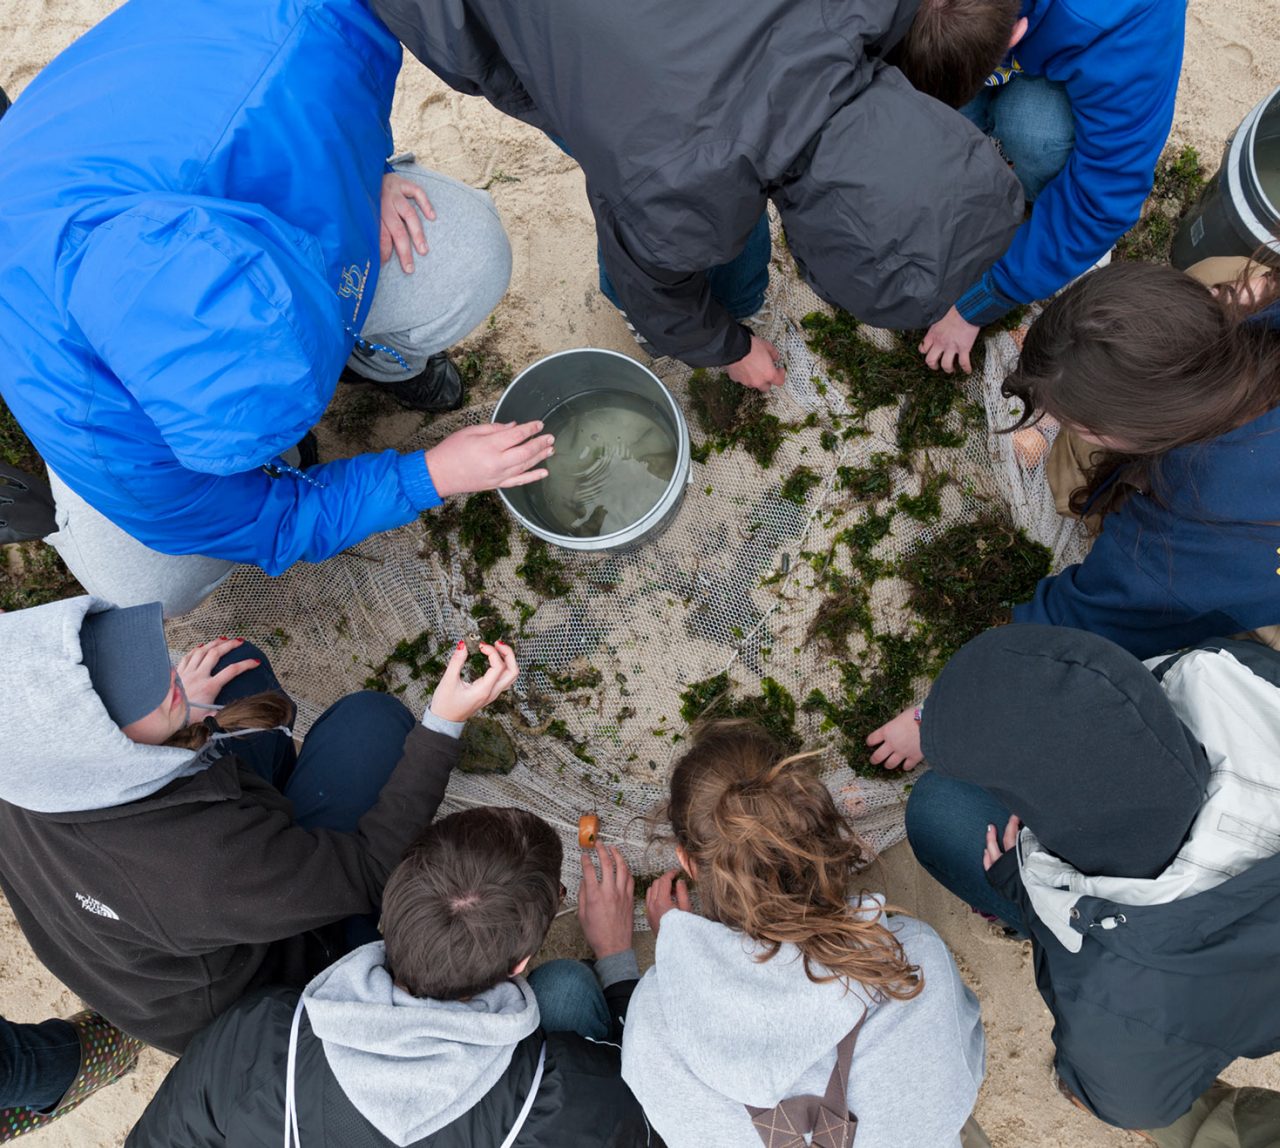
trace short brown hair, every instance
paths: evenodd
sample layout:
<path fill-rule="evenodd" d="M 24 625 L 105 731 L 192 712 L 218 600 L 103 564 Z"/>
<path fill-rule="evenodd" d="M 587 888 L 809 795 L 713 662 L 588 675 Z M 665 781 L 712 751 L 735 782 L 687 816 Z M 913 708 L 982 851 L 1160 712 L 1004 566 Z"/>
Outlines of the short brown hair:
<path fill-rule="evenodd" d="M 963 106 L 977 95 L 987 78 L 1005 57 L 1021 10 L 1020 0 L 921 0 L 920 7 L 893 59 L 915 88 L 955 108 Z"/>
<path fill-rule="evenodd" d="M 518 962 L 539 950 L 558 908 L 563 851 L 559 838 L 545 821 L 530 812 L 513 808 L 484 807 L 453 813 L 435 822 L 409 849 L 387 883 L 383 897 L 381 926 L 386 947 L 386 964 L 397 984 L 416 996 L 448 1001 L 471 997 L 502 982 Z"/>

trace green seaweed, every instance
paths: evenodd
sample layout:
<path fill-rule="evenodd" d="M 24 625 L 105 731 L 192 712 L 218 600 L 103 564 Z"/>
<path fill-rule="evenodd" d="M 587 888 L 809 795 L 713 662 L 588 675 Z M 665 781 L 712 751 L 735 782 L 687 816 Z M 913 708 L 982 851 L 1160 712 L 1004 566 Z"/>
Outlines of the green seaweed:
<path fill-rule="evenodd" d="M 547 723 L 544 732 L 548 735 L 564 743 L 577 758 L 587 764 L 596 765 L 596 758 L 587 752 L 587 742 L 577 738 L 570 732 L 566 723 L 561 719 L 556 719 Z"/>
<path fill-rule="evenodd" d="M 871 455 L 868 466 L 858 467 L 840 466 L 836 468 L 836 487 L 847 492 L 857 501 L 872 501 L 887 497 L 892 493 L 894 465 L 902 465 L 903 460 L 887 453 L 878 452 Z"/>
<path fill-rule="evenodd" d="M 513 371 L 511 365 L 497 349 L 498 335 L 491 316 L 490 328 L 478 339 L 454 354 L 454 360 L 469 398 L 478 392 L 489 395 L 506 388 L 513 379 Z"/>
<path fill-rule="evenodd" d="M 828 592 L 819 606 L 806 631 L 805 643 L 815 642 L 824 653 L 837 657 L 849 656 L 849 637 L 856 632 L 870 633 L 873 625 L 869 602 L 869 586 L 862 581 L 832 570 L 826 582 Z"/>
<path fill-rule="evenodd" d="M 924 523 L 935 521 L 942 515 L 941 491 L 950 479 L 948 475 L 940 473 L 922 476 L 919 493 L 915 495 L 899 494 L 895 502 L 898 510 L 917 521 Z"/>
<path fill-rule="evenodd" d="M 974 521 L 957 523 L 900 561 L 897 573 L 910 584 L 909 605 L 919 616 L 934 663 L 938 668 L 968 640 L 985 630 L 1008 620 L 1011 605 L 1029 598 L 1039 580 L 1049 573 L 1053 557 L 1046 547 L 1027 538 L 1004 514 L 985 509 Z"/>
<path fill-rule="evenodd" d="M 706 437 L 704 443 L 694 449 L 694 460 L 704 462 L 712 450 L 721 453 L 740 445 L 763 469 L 770 466 L 789 429 L 781 420 L 767 411 L 764 396 L 735 382 L 723 373 L 712 374 L 699 367 L 689 378 L 689 403 L 697 424 Z"/>
<path fill-rule="evenodd" d="M 466 547 L 481 573 L 487 571 L 500 559 L 510 555 L 510 519 L 496 493 L 491 490 L 469 495 L 462 507 L 458 524 L 458 539 Z"/>
<path fill-rule="evenodd" d="M 702 718 L 726 718 L 749 719 L 761 725 L 790 752 L 796 752 L 803 744 L 795 730 L 796 703 L 791 694 L 774 679 L 767 677 L 761 680 L 761 695 L 731 697 L 732 683 L 726 671 L 691 684 L 681 694 L 680 716 L 690 724 Z"/>
<path fill-rule="evenodd" d="M 1199 198 L 1205 186 L 1205 171 L 1195 148 L 1186 146 L 1177 151 L 1167 150 L 1157 165 L 1152 190 L 1144 206 L 1141 218 L 1115 245 L 1114 258 L 1118 260 L 1133 260 L 1168 264 L 1173 239 L 1181 220 Z"/>
<path fill-rule="evenodd" d="M 810 491 L 821 483 L 821 476 L 807 466 L 798 465 L 782 484 L 779 492 L 782 499 L 803 506 L 806 502 Z"/>
<path fill-rule="evenodd" d="M 547 670 L 543 671 L 553 688 L 561 692 L 595 689 L 603 683 L 603 673 L 594 666 L 586 665 L 571 666 L 568 671 L 560 673 Z"/>
<path fill-rule="evenodd" d="M 377 667 L 371 666 L 372 674 L 364 680 L 364 688 L 386 692 L 392 691 L 390 676 L 393 666 L 400 665 L 407 667 L 409 679 L 416 681 L 425 678 L 436 680 L 443 674 L 450 651 L 434 632 L 425 631 L 414 638 L 400 641 Z"/>
<path fill-rule="evenodd" d="M 546 598 L 558 598 L 566 596 L 572 588 L 568 579 L 564 562 L 554 556 L 548 544 L 543 539 L 531 538 L 527 546 L 524 561 L 516 567 L 515 573 L 521 578 L 536 592 Z"/>
<path fill-rule="evenodd" d="M 66 568 L 57 552 L 50 545 L 38 540 L 0 547 L 0 610 L 18 610 L 43 604 L 84 593 L 77 581 Z"/>

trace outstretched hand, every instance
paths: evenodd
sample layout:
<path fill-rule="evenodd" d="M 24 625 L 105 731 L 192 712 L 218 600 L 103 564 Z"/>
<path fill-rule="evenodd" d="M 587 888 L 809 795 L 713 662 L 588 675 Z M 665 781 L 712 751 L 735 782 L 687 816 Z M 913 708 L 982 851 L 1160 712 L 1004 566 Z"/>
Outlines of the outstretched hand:
<path fill-rule="evenodd" d="M 434 222 L 436 216 L 424 189 L 416 182 L 388 172 L 383 176 L 381 197 L 380 260 L 385 265 L 394 250 L 406 275 L 414 271 L 413 252 L 425 255 L 428 249 L 422 217 Z"/>
<path fill-rule="evenodd" d="M 971 372 L 970 353 L 978 336 L 980 328 L 964 319 L 954 305 L 946 314 L 929 328 L 918 348 L 925 357 L 929 369 L 941 369 L 948 374 L 953 373 L 957 363 L 966 374 Z"/>
<path fill-rule="evenodd" d="M 578 915 L 584 936 L 598 960 L 631 949 L 634 918 L 634 879 L 620 850 L 596 840 L 595 851 L 599 866 L 599 878 L 589 850 L 581 853 L 582 876 L 578 897 Z"/>
<path fill-rule="evenodd" d="M 889 769 L 902 768 L 909 771 L 915 768 L 923 759 L 920 738 L 920 725 L 915 719 L 915 708 L 910 706 L 866 737 L 866 744 L 874 749 L 870 759 L 871 763 Z"/>
<path fill-rule="evenodd" d="M 554 436 L 539 434 L 544 424 L 536 421 L 530 423 L 484 424 L 461 428 L 425 453 L 425 461 L 434 486 L 441 498 L 456 494 L 519 486 L 545 478 L 548 471 L 537 466 L 554 452 Z"/>
<path fill-rule="evenodd" d="M 988 825 L 983 857 L 983 863 L 984 871 L 988 871 L 999 860 L 1003 853 L 1015 847 L 1021 826 L 1020 820 L 1016 815 L 1012 815 L 1006 825 L 1004 830 L 1002 843 L 997 838 L 995 825 Z"/>
<path fill-rule="evenodd" d="M 725 368 L 725 373 L 736 382 L 746 387 L 767 393 L 770 389 L 783 386 L 786 381 L 785 372 L 781 369 L 781 354 L 773 343 L 752 334 L 749 351 L 743 358 Z"/>
<path fill-rule="evenodd" d="M 430 712 L 447 721 L 464 722 L 492 701 L 514 683 L 520 672 L 514 653 L 509 646 L 499 640 L 496 644 L 480 643 L 479 649 L 487 657 L 489 664 L 483 676 L 469 682 L 463 680 L 461 674 L 468 658 L 466 642 L 459 642 L 453 652 L 429 705 Z"/>

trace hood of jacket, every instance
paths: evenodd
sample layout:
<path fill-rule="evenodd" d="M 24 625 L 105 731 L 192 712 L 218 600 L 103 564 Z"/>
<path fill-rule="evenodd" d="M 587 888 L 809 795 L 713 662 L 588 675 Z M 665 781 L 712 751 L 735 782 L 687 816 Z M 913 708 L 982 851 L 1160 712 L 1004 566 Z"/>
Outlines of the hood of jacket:
<path fill-rule="evenodd" d="M 85 596 L 0 615 L 0 707 L 0 727 L 5 728 L 5 752 L 0 755 L 0 800 L 37 813 L 63 813 L 97 810 L 122 805 L 149 796 L 176 779 L 196 773 L 205 766 L 202 757 L 189 749 L 135 744 L 112 721 L 95 690 L 81 658 L 80 627 L 86 614 L 110 608 L 109 603 Z"/>
<path fill-rule="evenodd" d="M 385 965 L 385 946 L 377 942 L 361 947 L 319 974 L 302 995 L 313 1034 L 322 1042 L 327 1063 L 348 1099 L 376 1129 L 402 1148 L 445 1127 L 475 1105 L 505 1074 L 516 1045 L 539 1026 L 537 1001 L 524 978 L 514 977 L 464 1002 L 418 998 L 396 987 Z"/>
<path fill-rule="evenodd" d="M 1198 739 L 1185 727 L 1150 671 L 1135 657 L 1102 637 L 1064 627 L 1015 624 L 987 631 L 964 646 L 947 664 L 932 688 L 924 707 L 920 744 L 931 767 L 943 775 L 981 785 L 1017 815 L 1047 849 L 1086 875 L 1149 878 L 1162 871 L 1179 849 L 1204 800 L 1210 767 Z"/>

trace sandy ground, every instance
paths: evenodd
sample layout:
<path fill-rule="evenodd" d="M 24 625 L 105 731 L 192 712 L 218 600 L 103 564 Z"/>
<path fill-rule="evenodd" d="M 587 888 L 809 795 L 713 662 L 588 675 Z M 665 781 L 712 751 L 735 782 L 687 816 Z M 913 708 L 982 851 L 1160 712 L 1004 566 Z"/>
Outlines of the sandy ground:
<path fill-rule="evenodd" d="M 516 262 L 510 291 L 495 316 L 502 351 L 516 365 L 566 347 L 590 344 L 631 352 L 633 348 L 622 322 L 596 289 L 593 231 L 579 170 L 541 136 L 480 102 L 451 93 L 410 59 L 404 70 L 393 116 L 399 146 L 415 151 L 421 162 L 491 191 L 510 232 Z M 1001 939 L 918 869 L 905 845 L 891 849 L 870 877 L 883 881 L 893 902 L 931 922 L 951 945 L 970 984 L 982 999 L 988 1040 L 988 1073 L 976 1113 L 998 1148 L 1107 1148 L 1135 1142 L 1129 1135 L 1106 1128 L 1062 1102 L 1050 1082 L 1049 1018 L 1032 985 L 1029 954 L 1018 944 Z M 1269 0 L 1191 0 L 1185 64 L 1172 140 L 1195 145 L 1212 166 L 1225 138 L 1247 110 L 1278 81 L 1266 61 L 1280 59 L 1280 10 Z M 112 0 L 0 0 L 0 84 L 14 97 L 59 50 L 116 6 Z M 28 1139 L 32 1145 L 94 1148 L 119 1144 L 169 1067 L 169 1058 L 149 1051 L 132 1077 L 88 1101 L 78 1112 Z M 35 961 L 8 912 L 0 904 L 0 1013 L 16 1021 L 73 1013 L 78 1002 Z M 1257 1062 L 1239 1062 L 1226 1074 L 1232 1082 L 1280 1086 L 1280 1056 Z M 581 942 L 572 921 L 563 921 L 548 944 L 548 955 L 576 953 Z"/>

